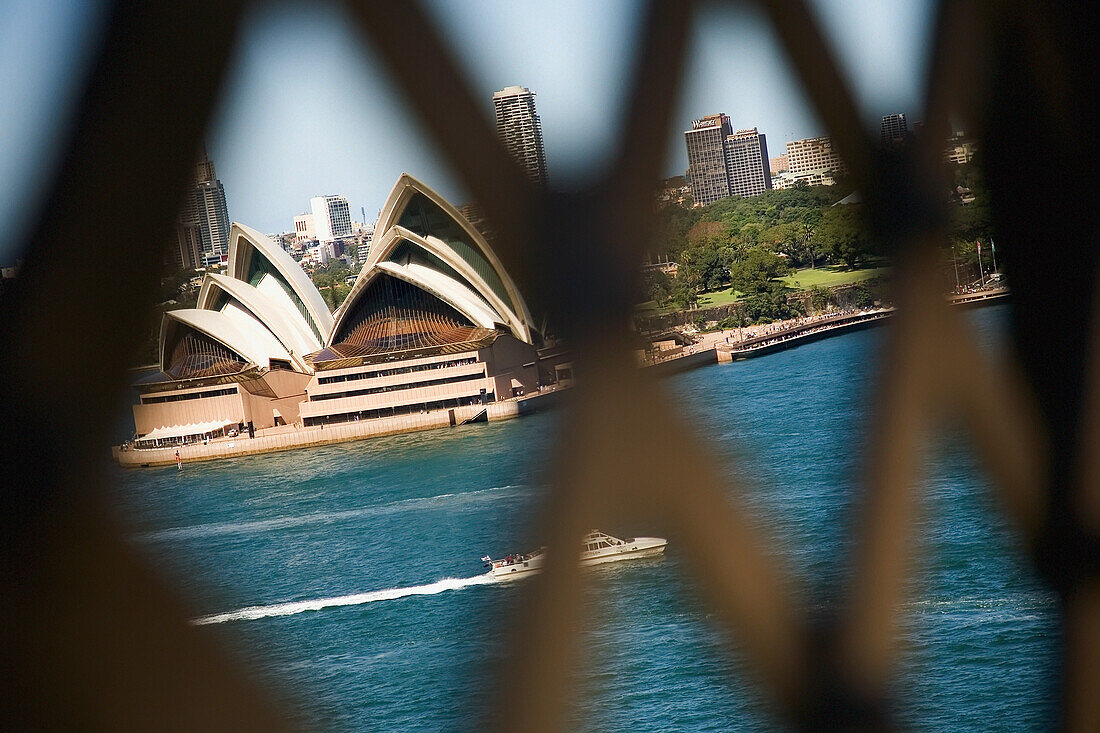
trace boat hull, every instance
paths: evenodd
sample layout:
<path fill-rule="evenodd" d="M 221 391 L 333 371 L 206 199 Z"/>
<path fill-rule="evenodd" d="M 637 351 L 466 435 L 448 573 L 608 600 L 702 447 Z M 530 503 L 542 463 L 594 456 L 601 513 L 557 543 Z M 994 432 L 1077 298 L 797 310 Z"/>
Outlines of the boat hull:
<path fill-rule="evenodd" d="M 490 572 L 495 578 L 504 579 L 519 577 L 525 577 L 540 571 L 542 567 L 542 556 L 531 560 L 510 565 L 494 566 Z"/>
<path fill-rule="evenodd" d="M 597 556 L 589 558 L 582 558 L 580 562 L 581 566 L 589 566 L 633 559 L 637 559 L 659 555 L 665 551 L 667 543 L 657 546 L 649 547 L 641 549 L 608 555 Z"/>
<path fill-rule="evenodd" d="M 664 553 L 668 542 L 662 538 L 641 537 L 617 546 L 582 552 L 578 563 L 584 567 L 655 556 Z M 496 578 L 504 579 L 529 576 L 540 571 L 544 565 L 545 553 L 540 553 L 528 559 L 507 564 L 503 561 L 492 562 L 491 574 Z"/>

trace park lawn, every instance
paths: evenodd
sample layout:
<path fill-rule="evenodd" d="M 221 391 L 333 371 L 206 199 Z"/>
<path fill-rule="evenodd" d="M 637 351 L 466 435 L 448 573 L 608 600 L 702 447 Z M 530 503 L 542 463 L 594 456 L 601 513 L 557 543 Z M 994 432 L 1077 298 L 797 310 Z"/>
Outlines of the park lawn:
<path fill-rule="evenodd" d="M 727 289 L 709 292 L 699 294 L 696 308 L 704 308 L 729 304 L 738 301 L 743 294 L 739 291 L 733 291 Z M 679 310 L 674 304 L 669 304 L 663 307 L 658 307 L 654 301 L 650 300 L 636 305 L 634 310 L 649 315 L 662 315 L 675 312 Z"/>
<path fill-rule="evenodd" d="M 679 311 L 679 308 L 671 302 L 664 307 L 658 307 L 655 301 L 650 300 L 635 305 L 635 311 L 646 316 L 663 315 Z"/>
<path fill-rule="evenodd" d="M 698 308 L 703 308 L 730 304 L 739 300 L 742 294 L 740 291 L 734 291 L 730 289 L 703 293 L 698 296 Z"/>
<path fill-rule="evenodd" d="M 658 307 L 654 300 L 649 300 L 637 304 L 634 311 L 643 312 L 649 315 L 658 315 L 667 313 L 675 310 L 675 306 Z"/>
<path fill-rule="evenodd" d="M 806 290 L 815 285 L 823 287 L 832 287 L 860 282 L 884 275 L 889 273 L 890 267 L 871 267 L 853 270 L 844 269 L 840 266 L 833 265 L 819 267 L 815 269 L 807 268 L 797 270 L 793 274 L 778 278 L 777 281 L 794 290 Z M 699 294 L 697 308 L 705 308 L 730 304 L 740 300 L 743 293 L 727 288 L 722 290 L 708 292 Z M 677 308 L 673 303 L 659 308 L 653 300 L 636 305 L 636 310 L 651 315 L 660 315 L 676 312 Z"/>
<path fill-rule="evenodd" d="M 793 274 L 778 278 L 779 282 L 797 290 L 806 290 L 813 286 L 832 287 L 859 282 L 888 274 L 890 267 L 875 267 L 852 270 L 844 269 L 835 265 L 815 268 L 806 268 L 797 270 Z"/>

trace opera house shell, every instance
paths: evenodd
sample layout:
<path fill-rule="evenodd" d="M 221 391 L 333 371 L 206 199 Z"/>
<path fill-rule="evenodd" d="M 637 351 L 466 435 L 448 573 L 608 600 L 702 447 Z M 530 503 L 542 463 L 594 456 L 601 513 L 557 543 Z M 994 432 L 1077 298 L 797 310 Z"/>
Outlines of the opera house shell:
<path fill-rule="evenodd" d="M 540 382 L 535 344 L 539 337 L 523 298 L 483 235 L 443 198 L 407 174 L 400 177 L 382 209 L 368 256 L 345 302 L 333 315 L 300 265 L 268 237 L 242 224 L 232 224 L 226 274 L 206 274 L 194 308 L 165 312 L 161 326 L 159 371 L 136 382 L 140 401 L 134 408 L 137 447 L 165 447 L 215 438 L 234 430 L 251 432 L 280 425 L 307 427 L 487 404 L 535 390 Z"/>

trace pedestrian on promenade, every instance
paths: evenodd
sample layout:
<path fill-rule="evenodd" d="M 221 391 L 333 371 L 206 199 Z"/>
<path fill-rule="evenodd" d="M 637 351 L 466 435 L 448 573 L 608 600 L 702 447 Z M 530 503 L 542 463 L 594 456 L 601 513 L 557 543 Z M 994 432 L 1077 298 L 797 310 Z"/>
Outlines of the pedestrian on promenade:
<path fill-rule="evenodd" d="M 182 461 L 178 448 L 175 453 L 175 459 L 177 466 L 178 472 L 182 472 Z"/>

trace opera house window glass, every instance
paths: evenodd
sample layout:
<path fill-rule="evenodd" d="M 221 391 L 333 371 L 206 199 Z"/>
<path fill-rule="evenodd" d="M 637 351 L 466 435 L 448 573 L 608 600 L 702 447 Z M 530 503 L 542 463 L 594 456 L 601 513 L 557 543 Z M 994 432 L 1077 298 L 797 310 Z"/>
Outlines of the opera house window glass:
<path fill-rule="evenodd" d="M 310 314 L 306 305 L 295 291 L 286 278 L 263 254 L 252 247 L 247 273 L 247 282 L 257 288 L 266 275 L 275 279 L 286 293 L 301 314 L 305 318 L 320 342 L 324 342 L 325 337 L 318 325 Z"/>
<path fill-rule="evenodd" d="M 201 377 L 228 375 L 239 373 L 248 366 L 248 361 L 221 343 L 203 333 L 188 329 L 173 346 L 166 373 L 173 379 L 180 380 Z"/>
<path fill-rule="evenodd" d="M 341 356 L 363 356 L 380 353 L 446 346 L 452 344 L 472 341 L 493 334 L 490 330 L 478 328 L 459 312 L 436 297 L 411 284 L 382 273 L 367 288 L 354 304 L 329 350 Z"/>
<path fill-rule="evenodd" d="M 465 231 L 437 205 L 422 193 L 417 192 L 411 198 L 405 208 L 399 221 L 399 225 L 423 237 L 433 236 L 443 241 L 470 266 L 484 281 L 514 312 L 517 308 L 509 296 L 503 282 L 496 270 Z"/>
<path fill-rule="evenodd" d="M 386 260 L 406 266 L 411 263 L 423 264 L 461 283 L 482 302 L 492 308 L 487 298 L 463 275 L 459 273 L 437 256 L 419 246 L 414 245 L 406 240 L 402 240 Z"/>

